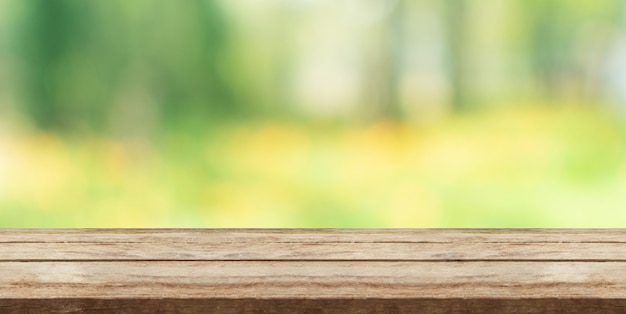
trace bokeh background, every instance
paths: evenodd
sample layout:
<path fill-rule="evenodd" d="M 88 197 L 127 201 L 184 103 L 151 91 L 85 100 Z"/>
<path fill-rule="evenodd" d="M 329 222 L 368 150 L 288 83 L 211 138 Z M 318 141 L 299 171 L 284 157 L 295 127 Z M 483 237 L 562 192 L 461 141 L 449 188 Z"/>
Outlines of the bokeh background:
<path fill-rule="evenodd" d="M 0 227 L 624 227 L 626 215 L 626 1 L 611 0 L 0 0 Z"/>

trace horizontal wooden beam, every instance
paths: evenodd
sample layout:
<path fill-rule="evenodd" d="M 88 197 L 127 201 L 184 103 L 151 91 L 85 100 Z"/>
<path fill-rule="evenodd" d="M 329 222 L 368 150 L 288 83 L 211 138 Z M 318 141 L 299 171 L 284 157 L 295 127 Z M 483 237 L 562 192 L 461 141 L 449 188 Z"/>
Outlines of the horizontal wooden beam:
<path fill-rule="evenodd" d="M 382 230 L 332 229 L 162 229 L 72 229 L 68 230 L 0 229 L 0 313 L 59 312 L 143 313 L 160 312 L 283 313 L 287 312 L 346 313 L 618 313 L 626 313 L 626 230 L 472 229 L 404 229 Z"/>

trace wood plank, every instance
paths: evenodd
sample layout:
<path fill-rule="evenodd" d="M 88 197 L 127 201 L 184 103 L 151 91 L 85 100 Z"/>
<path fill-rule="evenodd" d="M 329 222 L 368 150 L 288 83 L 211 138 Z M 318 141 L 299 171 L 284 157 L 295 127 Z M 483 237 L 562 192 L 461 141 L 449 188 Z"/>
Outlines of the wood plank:
<path fill-rule="evenodd" d="M 489 260 L 548 261 L 562 260 L 575 261 L 626 261 L 626 233 L 623 229 L 607 230 L 548 230 L 544 229 L 510 230 L 451 230 L 445 229 L 423 230 L 362 230 L 318 229 L 290 230 L 238 229 L 178 230 L 124 229 L 16 230 L 6 229 L 0 231 L 0 261 L 115 260 L 123 261 L 160 260 L 200 261 L 205 260 L 292 260 L 348 260 L 431 261 L 485 261 Z"/>
<path fill-rule="evenodd" d="M 296 261 L 300 260 L 321 261 L 366 261 L 370 260 L 383 261 L 502 261 L 510 260 L 517 261 L 626 261 L 626 243 L 478 243 L 474 242 L 446 243 L 360 243 L 339 242 L 335 243 L 259 242 L 207 242 L 190 240 L 186 242 L 164 238 L 161 242 L 157 241 L 145 242 L 98 242 L 0 243 L 0 261 L 59 261 L 64 260 L 101 261 L 105 260 L 116 261 L 230 261 Z"/>
<path fill-rule="evenodd" d="M 31 242 L 40 243 L 62 242 L 81 243 L 85 242 L 114 243 L 160 242 L 164 240 L 183 242 L 206 243 L 251 242 L 292 243 L 382 243 L 397 242 L 420 243 L 458 243 L 462 242 L 495 243 L 505 242 L 514 243 L 626 243 L 626 229 L 0 229 L 0 243 L 6 242 L 25 243 Z"/>
<path fill-rule="evenodd" d="M 464 298 L 450 299 L 382 299 L 378 298 L 358 299 L 232 299 L 108 299 L 97 298 L 93 299 L 60 298 L 56 299 L 10 299 L 0 300 L 0 313 L 8 314 L 39 313 L 126 313 L 130 314 L 157 313 L 222 313 L 226 314 L 255 313 L 283 314 L 288 313 L 344 314 L 348 313 L 363 314 L 386 313 L 390 314 L 415 313 L 441 314 L 470 313 L 488 314 L 495 313 L 533 314 L 537 313 L 546 314 L 621 314 L 626 312 L 626 301 L 622 299 L 552 299 L 548 298 L 536 299 L 468 299 Z"/>
<path fill-rule="evenodd" d="M 626 262 L 362 262 L 215 262 L 0 262 L 0 299 L 31 298 L 136 298 L 140 299 L 177 298 L 203 298 L 308 299 L 341 298 L 348 299 L 381 298 L 385 299 L 420 298 L 528 299 L 537 298 L 562 298 L 613 299 L 626 297 Z"/>

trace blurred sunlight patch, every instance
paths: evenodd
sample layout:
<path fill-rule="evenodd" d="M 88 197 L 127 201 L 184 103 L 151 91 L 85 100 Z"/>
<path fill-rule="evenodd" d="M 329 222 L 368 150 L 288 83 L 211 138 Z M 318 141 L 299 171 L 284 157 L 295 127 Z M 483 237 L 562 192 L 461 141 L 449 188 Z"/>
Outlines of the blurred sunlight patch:
<path fill-rule="evenodd" d="M 451 118 L 436 125 L 421 128 L 386 121 L 361 127 L 305 125 L 285 122 L 222 125 L 205 134 L 170 134 L 159 141 L 117 140 L 101 137 L 66 139 L 43 132 L 4 133 L 1 139 L 0 221 L 3 227 L 47 226 L 52 227 L 418 227 L 589 227 L 618 227 L 624 215 L 626 172 L 624 140 L 626 132 L 621 123 L 603 111 L 588 107 L 550 109 L 536 106 L 464 117 Z"/>

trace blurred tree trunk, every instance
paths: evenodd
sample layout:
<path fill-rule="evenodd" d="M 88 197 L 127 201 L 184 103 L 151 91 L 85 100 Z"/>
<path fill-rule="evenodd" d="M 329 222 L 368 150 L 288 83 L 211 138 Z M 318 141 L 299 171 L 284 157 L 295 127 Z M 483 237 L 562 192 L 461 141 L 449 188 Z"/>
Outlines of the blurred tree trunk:
<path fill-rule="evenodd" d="M 400 120 L 402 117 L 401 103 L 398 94 L 399 90 L 398 86 L 400 79 L 404 49 L 404 31 L 406 14 L 405 13 L 405 0 L 396 0 L 390 16 L 386 25 L 387 29 L 386 31 L 387 43 L 383 59 L 383 66 L 385 75 L 381 77 L 386 80 L 383 100 L 384 104 L 383 111 L 383 116 L 392 120 Z"/>
<path fill-rule="evenodd" d="M 530 7 L 531 33 L 531 40 L 530 47 L 531 51 L 532 67 L 535 77 L 534 81 L 539 83 L 538 89 L 542 96 L 550 99 L 558 96 L 560 74 L 568 56 L 566 51 L 562 50 L 564 41 L 563 34 L 559 34 L 560 23 L 558 5 L 554 0 L 545 0 L 543 1 L 531 1 L 527 3 Z"/>
<path fill-rule="evenodd" d="M 451 84 L 450 99 L 452 106 L 455 111 L 460 111 L 467 108 L 469 100 L 469 94 L 467 85 L 468 73 L 466 73 L 466 57 L 466 46 L 468 45 L 466 33 L 468 24 L 467 21 L 467 13 L 468 5 L 467 0 L 446 0 L 444 9 L 445 13 L 447 28 L 449 78 Z"/>
<path fill-rule="evenodd" d="M 26 2 L 26 7 L 22 30 L 22 55 L 24 59 L 25 73 L 24 93 L 26 94 L 25 110 L 37 126 L 43 129 L 64 129 L 73 128 L 85 111 L 85 99 L 77 99 L 76 95 L 80 93 L 79 89 L 84 86 L 75 86 L 73 91 L 70 86 L 76 79 L 75 74 L 80 71 L 78 64 L 73 60 L 78 52 L 84 49 L 86 39 L 90 30 L 90 22 L 87 9 L 81 2 L 62 0 L 49 1 L 45 0 L 35 0 Z"/>
<path fill-rule="evenodd" d="M 276 69 L 271 79 L 269 91 L 270 97 L 266 97 L 266 112 L 275 115 L 291 115 L 295 112 L 293 104 L 293 99 L 289 90 L 291 79 L 291 71 L 293 67 L 295 53 L 294 48 L 295 46 L 294 29 L 298 24 L 298 17 L 295 15 L 300 12 L 287 5 L 280 5 L 276 13 L 275 26 L 275 32 L 276 36 L 274 40 L 275 44 L 273 48 L 271 61 Z"/>
<path fill-rule="evenodd" d="M 195 1 L 165 2 L 158 2 L 154 9 L 154 15 L 142 30 L 141 34 L 150 38 L 146 46 L 138 47 L 140 59 L 133 62 L 142 62 L 147 59 L 156 79 L 152 83 L 153 92 L 158 96 L 162 118 L 161 125 L 185 125 L 191 121 L 202 124 L 207 118 L 220 118 L 230 116 L 242 110 L 234 101 L 233 92 L 225 72 L 228 67 L 225 61 L 229 40 L 226 23 L 219 6 L 215 1 Z"/>
<path fill-rule="evenodd" d="M 392 120 L 400 120 L 402 117 L 402 112 L 398 95 L 399 71 L 401 67 L 401 60 L 403 51 L 404 29 L 404 0 L 379 0 L 388 2 L 390 13 L 380 22 L 380 26 L 375 33 L 376 39 L 374 43 L 366 70 L 368 71 L 367 80 L 365 84 L 365 101 L 368 105 L 369 115 L 375 119 L 382 118 Z"/>

